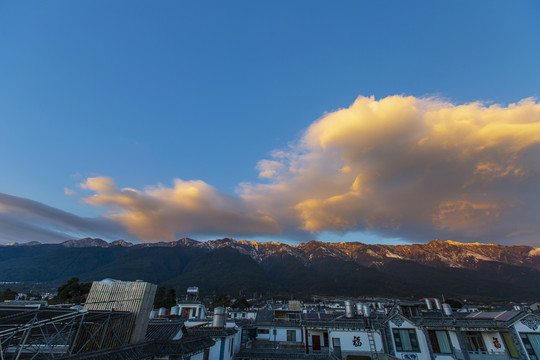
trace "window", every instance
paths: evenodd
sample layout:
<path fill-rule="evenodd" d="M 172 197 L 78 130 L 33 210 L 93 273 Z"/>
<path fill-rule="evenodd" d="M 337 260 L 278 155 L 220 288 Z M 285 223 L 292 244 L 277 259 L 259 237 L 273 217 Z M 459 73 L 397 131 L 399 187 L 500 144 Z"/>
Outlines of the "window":
<path fill-rule="evenodd" d="M 450 343 L 447 332 L 445 331 L 433 330 L 429 330 L 428 333 L 430 342 L 434 353 L 437 354 L 448 354 L 452 353 L 451 346 L 450 348 Z"/>
<path fill-rule="evenodd" d="M 531 360 L 539 360 L 540 358 L 540 334 L 530 334 L 524 333 L 526 334 L 520 334 L 522 340 L 526 350 Z"/>
<path fill-rule="evenodd" d="M 398 352 L 420 352 L 418 340 L 416 335 L 416 331 L 413 329 L 393 329 L 393 333 L 396 350 Z"/>
<path fill-rule="evenodd" d="M 332 338 L 333 347 L 336 348 L 340 348 L 340 338 Z"/>
<path fill-rule="evenodd" d="M 290 342 L 296 342 L 296 330 L 287 330 L 287 341 Z"/>
<path fill-rule="evenodd" d="M 269 329 L 257 329 L 257 333 L 260 334 L 269 334 Z"/>
<path fill-rule="evenodd" d="M 466 341 L 468 348 L 469 351 L 473 351 L 479 353 L 486 352 L 486 347 L 482 338 L 482 336 L 480 332 L 476 332 L 470 331 L 469 332 L 465 332 L 464 337 Z"/>

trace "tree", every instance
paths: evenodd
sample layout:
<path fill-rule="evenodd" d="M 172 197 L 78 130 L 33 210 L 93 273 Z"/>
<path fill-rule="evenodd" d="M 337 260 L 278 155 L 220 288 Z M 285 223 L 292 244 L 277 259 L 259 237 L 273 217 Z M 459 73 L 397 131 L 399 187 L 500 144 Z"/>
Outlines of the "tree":
<path fill-rule="evenodd" d="M 156 294 L 154 300 L 154 308 L 157 308 L 164 307 L 163 304 L 163 300 L 165 296 L 166 292 L 166 291 L 165 287 L 159 286 L 156 292 Z"/>
<path fill-rule="evenodd" d="M 71 278 L 68 282 L 58 288 L 58 292 L 52 302 L 55 303 L 81 303 L 85 301 L 91 287 L 91 283 L 79 283 L 79 279 L 76 277 Z"/>
<path fill-rule="evenodd" d="M 446 298 L 445 303 L 449 304 L 452 308 L 457 309 L 461 309 L 459 308 L 463 307 L 463 303 L 458 300 L 454 299 L 447 299 Z"/>
<path fill-rule="evenodd" d="M 7 290 L 1 291 L 0 292 L 0 301 L 11 300 L 15 300 L 18 293 L 14 291 L 13 291 L 9 288 L 5 289 Z"/>
<path fill-rule="evenodd" d="M 218 294 L 216 295 L 215 295 L 212 302 L 212 306 L 213 308 L 221 306 L 222 307 L 229 307 L 231 304 L 230 297 L 224 294 Z"/>
<path fill-rule="evenodd" d="M 160 307 L 170 308 L 176 305 L 176 292 L 174 288 L 168 289 L 167 291 L 165 287 L 159 287 L 156 293 L 154 301 L 154 308 L 162 308 Z"/>
<path fill-rule="evenodd" d="M 250 307 L 250 303 L 247 300 L 245 296 L 237 299 L 232 303 L 231 307 L 236 309 L 240 309 L 243 310 Z"/>

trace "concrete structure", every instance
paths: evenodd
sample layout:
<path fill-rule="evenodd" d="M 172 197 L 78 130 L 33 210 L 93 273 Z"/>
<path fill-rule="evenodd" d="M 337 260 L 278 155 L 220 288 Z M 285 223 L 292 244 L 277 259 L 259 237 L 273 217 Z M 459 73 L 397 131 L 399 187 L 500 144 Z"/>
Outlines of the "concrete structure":
<path fill-rule="evenodd" d="M 277 359 L 283 356 L 296 359 L 330 359 L 357 360 L 361 359 L 454 360 L 540 360 L 540 315 L 531 312 L 512 310 L 470 312 L 472 313 L 449 312 L 447 304 L 440 304 L 440 310 L 428 307 L 426 302 L 404 301 L 395 301 L 385 306 L 373 306 L 370 318 L 360 315 L 345 317 L 345 306 L 340 313 L 314 312 L 303 312 L 301 319 L 290 317 L 283 317 L 283 310 L 260 310 L 254 322 L 243 322 L 242 348 L 237 358 L 242 360 L 259 359 Z"/>
<path fill-rule="evenodd" d="M 93 282 L 91 289 L 84 307 L 89 310 L 107 310 L 126 311 L 133 314 L 129 319 L 118 331 L 122 330 L 122 334 L 129 339 L 129 343 L 134 344 L 139 343 L 144 341 L 150 314 L 153 307 L 153 303 L 157 287 L 157 285 L 141 281 L 122 281 L 110 279 L 104 279 L 106 280 Z"/>
<path fill-rule="evenodd" d="M 205 306 L 202 302 L 195 300 L 186 300 L 182 301 L 178 301 L 177 305 L 179 309 L 179 316 L 184 319 L 195 320 L 202 320 L 206 319 L 207 314 L 207 310 Z"/>

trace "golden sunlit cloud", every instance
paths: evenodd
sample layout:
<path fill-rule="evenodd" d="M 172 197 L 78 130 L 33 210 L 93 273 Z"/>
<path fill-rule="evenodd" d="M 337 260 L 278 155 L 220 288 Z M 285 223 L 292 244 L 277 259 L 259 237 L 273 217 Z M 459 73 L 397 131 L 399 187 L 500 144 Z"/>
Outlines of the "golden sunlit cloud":
<path fill-rule="evenodd" d="M 310 232 L 329 231 L 368 230 L 400 236 L 413 241 L 421 241 L 439 236 L 467 241 L 469 237 L 506 242 L 519 227 L 540 230 L 538 202 L 540 195 L 539 171 L 540 167 L 540 105 L 530 98 L 508 106 L 476 104 L 456 105 L 434 98 L 425 99 L 401 96 L 392 96 L 377 101 L 372 97 L 360 97 L 348 108 L 329 113 L 311 125 L 297 144 L 273 159 L 271 169 L 281 169 L 265 184 L 243 184 L 240 191 L 242 197 L 279 222 L 283 229 L 299 228 Z M 538 238 L 529 237 L 518 240 L 538 244 Z M 267 160 L 263 160 L 258 168 L 269 169 Z"/>
<path fill-rule="evenodd" d="M 225 195 L 202 181 L 176 181 L 171 189 L 161 186 L 142 190 L 118 189 L 111 178 L 89 178 L 81 187 L 96 193 L 86 198 L 89 204 L 108 207 L 111 213 L 108 217 L 122 224 L 132 233 L 144 239 L 170 239 L 180 235 L 199 233 L 250 235 L 309 233 L 329 231 L 341 232 L 366 230 L 416 241 L 424 241 L 437 237 L 468 241 L 518 242 L 536 244 L 540 221 L 540 105 L 530 98 L 507 106 L 476 103 L 457 105 L 435 98 L 418 98 L 410 96 L 392 96 L 378 100 L 370 97 L 360 97 L 348 108 L 329 113 L 313 123 L 295 145 L 272 153 L 271 158 L 262 160 L 257 164 L 260 182 L 239 184 L 238 196 Z"/>
<path fill-rule="evenodd" d="M 106 216 L 110 219 L 119 222 L 132 234 L 144 240 L 174 240 L 177 234 L 212 234 L 243 235 L 247 234 L 256 235 L 262 233 L 270 234 L 279 232 L 279 226 L 274 220 L 267 216 L 259 214 L 240 199 L 222 193 L 202 181 L 189 181 L 175 180 L 173 188 L 157 187 L 150 187 L 142 191 L 127 188 L 118 189 L 112 179 L 104 177 L 88 178 L 80 187 L 96 193 L 84 200 L 89 204 L 108 207 L 112 213 Z"/>

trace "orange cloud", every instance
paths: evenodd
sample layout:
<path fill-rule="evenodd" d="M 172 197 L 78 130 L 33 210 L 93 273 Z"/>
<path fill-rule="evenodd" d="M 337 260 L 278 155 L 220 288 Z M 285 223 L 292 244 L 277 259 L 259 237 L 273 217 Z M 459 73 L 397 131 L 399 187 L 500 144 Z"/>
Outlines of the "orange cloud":
<path fill-rule="evenodd" d="M 475 203 L 463 200 L 450 201 L 442 202 L 432 216 L 433 222 L 440 228 L 452 230 L 466 230 L 469 235 L 478 235 L 473 233 L 482 230 L 482 227 L 488 223 L 496 221 L 501 213 L 501 206 L 495 203 Z"/>
<path fill-rule="evenodd" d="M 271 234 L 279 232 L 279 225 L 268 216 L 263 215 L 252 209 L 240 199 L 222 193 L 202 181 L 185 181 L 176 179 L 173 188 L 157 187 L 150 187 L 142 191 L 127 188 L 118 189 L 112 179 L 104 177 L 88 178 L 81 186 L 83 189 L 92 190 L 95 194 L 85 199 L 88 204 L 108 207 L 111 212 L 107 217 L 122 224 L 132 234 L 146 240 L 157 240 L 162 239 L 173 240 L 177 235 L 202 234 L 237 235 L 254 234 Z"/>
<path fill-rule="evenodd" d="M 281 164 L 282 171 L 267 184 L 242 184 L 241 195 L 277 220 L 285 228 L 300 228 L 309 232 L 359 230 L 368 229 L 412 239 L 432 238 L 438 235 L 459 238 L 470 236 L 503 239 L 516 231 L 517 224 L 540 230 L 537 209 L 540 191 L 538 181 L 540 150 L 540 105 L 530 98 L 508 106 L 476 104 L 456 105 L 434 98 L 392 96 L 379 100 L 369 97 L 360 97 L 348 108 L 329 113 L 311 125 L 297 144 L 273 159 Z M 356 191 L 350 185 L 361 178 L 362 191 Z"/>
<path fill-rule="evenodd" d="M 379 100 L 369 97 L 359 97 L 350 107 L 329 113 L 313 123 L 296 143 L 288 148 L 273 152 L 271 158 L 262 160 L 256 165 L 263 182 L 239 184 L 237 196 L 229 196 L 201 181 L 176 180 L 172 188 L 155 187 L 142 190 L 118 189 L 112 180 L 107 178 L 90 178 L 81 186 L 96 193 L 85 200 L 89 203 L 110 208 L 110 218 L 123 224 L 132 233 L 146 239 L 171 238 L 176 234 L 203 233 L 243 235 L 331 231 L 368 230 L 419 241 L 439 236 L 443 238 L 510 241 L 520 233 L 519 242 L 535 242 L 534 236 L 540 229 L 540 161 L 540 104 L 530 98 L 507 106 L 476 103 L 457 105 L 435 98 L 418 98 L 410 96 L 391 96 Z M 518 228 L 528 229 L 521 233 Z"/>

